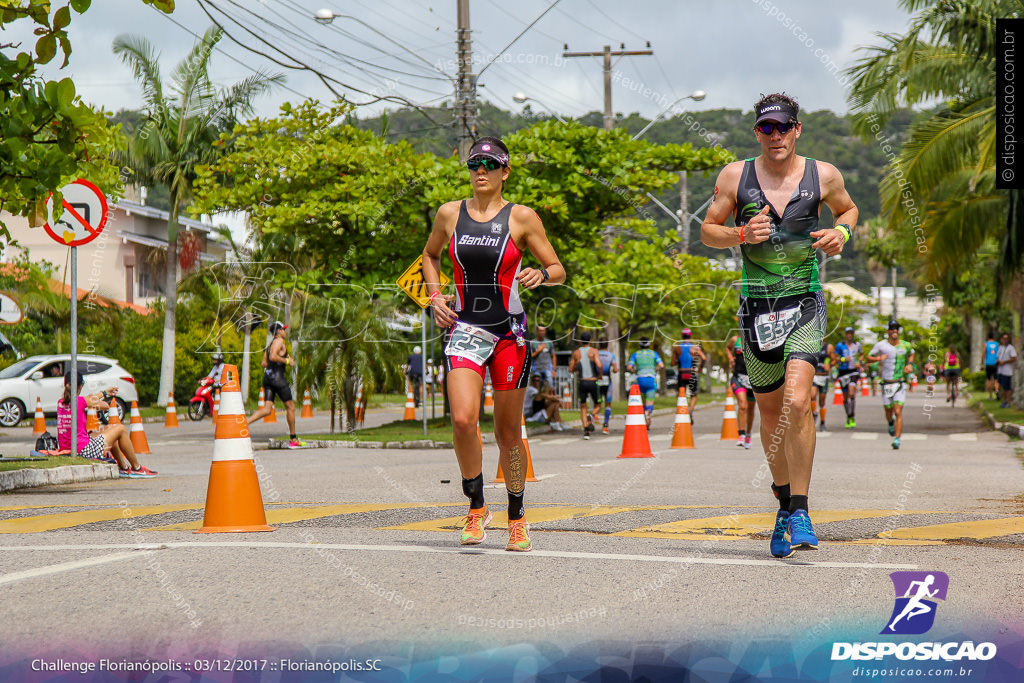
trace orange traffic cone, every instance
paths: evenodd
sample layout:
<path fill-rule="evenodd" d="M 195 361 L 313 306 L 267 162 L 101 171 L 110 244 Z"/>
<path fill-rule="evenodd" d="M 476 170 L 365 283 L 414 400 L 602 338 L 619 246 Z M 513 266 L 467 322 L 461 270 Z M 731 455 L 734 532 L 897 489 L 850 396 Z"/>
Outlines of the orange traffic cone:
<path fill-rule="evenodd" d="M 671 449 L 694 449 L 695 445 L 693 436 L 691 420 L 689 414 L 687 397 L 685 388 L 680 388 L 677 403 L 677 412 L 676 412 Z"/>
<path fill-rule="evenodd" d="M 134 449 L 137 454 L 152 454 L 144 431 L 140 412 L 136 401 L 132 401 L 130 421 L 130 439 Z"/>
<path fill-rule="evenodd" d="M 843 392 L 839 381 L 837 379 L 834 388 L 834 395 L 833 406 L 838 405 L 843 405 Z"/>
<path fill-rule="evenodd" d="M 521 434 L 526 460 L 526 469 L 525 482 L 535 482 L 540 481 L 535 475 L 532 464 L 532 457 L 528 442 L 527 432 L 524 415 L 521 419 Z M 505 481 L 499 456 L 498 467 L 496 477 L 491 483 L 505 483 Z"/>
<path fill-rule="evenodd" d="M 122 423 L 119 413 L 117 402 L 113 399 L 111 399 L 107 413 L 108 425 L 121 425 Z"/>
<path fill-rule="evenodd" d="M 630 390 L 626 419 L 622 452 L 616 457 L 621 458 L 639 458 L 654 457 L 649 444 L 643 401 L 638 384 L 633 384 Z"/>
<path fill-rule="evenodd" d="M 739 438 L 738 427 L 738 420 L 736 411 L 734 398 L 731 394 L 727 394 L 723 420 L 721 431 L 720 440 L 725 441 L 734 441 Z"/>
<path fill-rule="evenodd" d="M 563 386 L 562 404 L 561 408 L 564 410 L 571 410 L 572 406 L 572 398 L 570 388 L 567 381 Z"/>
<path fill-rule="evenodd" d="M 917 386 L 918 384 L 918 379 L 916 375 L 917 374 L 911 376 L 911 383 L 910 390 L 912 393 Z"/>
<path fill-rule="evenodd" d="M 358 385 L 355 407 L 355 420 L 357 424 L 362 424 L 364 420 L 365 407 L 363 404 L 363 399 L 362 386 Z"/>
<path fill-rule="evenodd" d="M 311 398 L 308 388 L 304 392 L 302 408 L 300 416 L 302 418 L 312 418 L 314 417 L 312 409 Z"/>
<path fill-rule="evenodd" d="M 87 408 L 87 423 L 86 425 L 87 431 L 93 431 L 99 429 L 99 422 L 97 412 L 95 408 Z"/>
<path fill-rule="evenodd" d="M 213 409 L 212 407 L 211 419 L 215 426 L 217 421 L 220 410 L 220 392 L 218 389 L 214 394 Z M 263 397 L 263 390 L 261 387 L 260 401 L 260 405 L 262 405 Z"/>
<path fill-rule="evenodd" d="M 226 380 L 223 387 L 224 399 L 223 411 L 216 423 L 215 440 L 205 507 L 203 526 L 195 533 L 274 531 L 273 527 L 268 527 L 253 456 L 253 452 L 242 401 L 236 365 L 225 365 Z"/>
<path fill-rule="evenodd" d="M 173 392 L 169 392 L 168 401 L 166 408 L 165 419 L 165 428 L 169 428 L 171 427 L 175 428 L 179 426 L 177 418 L 176 408 L 173 397 Z"/>
<path fill-rule="evenodd" d="M 404 414 L 402 420 L 416 420 L 415 405 L 413 393 L 411 387 L 407 387 L 407 395 Z"/>
<path fill-rule="evenodd" d="M 484 408 L 493 408 L 494 404 L 493 399 L 493 393 L 492 384 L 488 382 L 485 389 L 485 393 Z"/>
<path fill-rule="evenodd" d="M 869 384 L 867 378 L 862 377 L 860 381 L 861 385 L 861 393 L 862 397 L 869 397 L 870 395 Z"/>
<path fill-rule="evenodd" d="M 45 416 L 44 415 L 41 402 L 41 398 L 37 396 L 37 403 L 34 416 L 33 435 L 40 435 L 46 432 Z"/>

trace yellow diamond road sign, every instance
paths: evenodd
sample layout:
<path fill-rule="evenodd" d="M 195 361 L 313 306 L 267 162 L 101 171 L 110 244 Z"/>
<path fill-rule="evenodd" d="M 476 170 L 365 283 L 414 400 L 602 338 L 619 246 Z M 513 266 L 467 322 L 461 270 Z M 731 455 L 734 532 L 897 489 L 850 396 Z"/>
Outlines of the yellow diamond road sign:
<path fill-rule="evenodd" d="M 397 285 L 418 305 L 425 310 L 429 305 L 429 292 L 423 277 L 422 262 L 422 254 L 407 268 L 397 281 Z M 451 281 L 444 273 L 440 273 L 440 284 L 442 288 L 448 285 Z"/>

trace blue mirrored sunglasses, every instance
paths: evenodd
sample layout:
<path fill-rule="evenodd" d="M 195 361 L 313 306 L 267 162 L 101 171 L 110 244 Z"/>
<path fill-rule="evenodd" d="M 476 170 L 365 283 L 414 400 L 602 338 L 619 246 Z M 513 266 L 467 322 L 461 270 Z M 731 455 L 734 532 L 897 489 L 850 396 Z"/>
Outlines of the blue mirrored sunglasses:
<path fill-rule="evenodd" d="M 755 129 L 766 135 L 772 135 L 773 130 L 777 130 L 780 134 L 785 135 L 796 126 L 796 122 L 781 123 L 777 122 L 763 122 L 765 123 L 756 124 Z"/>

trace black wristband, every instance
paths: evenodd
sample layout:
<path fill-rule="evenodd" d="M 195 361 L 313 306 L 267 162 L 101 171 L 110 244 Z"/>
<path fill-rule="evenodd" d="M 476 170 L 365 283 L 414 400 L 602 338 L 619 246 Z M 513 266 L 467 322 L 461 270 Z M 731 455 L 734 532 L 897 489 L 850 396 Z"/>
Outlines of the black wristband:
<path fill-rule="evenodd" d="M 542 283 L 547 282 L 550 278 L 549 274 L 545 267 L 540 270 L 540 271 L 543 276 L 543 278 Z"/>

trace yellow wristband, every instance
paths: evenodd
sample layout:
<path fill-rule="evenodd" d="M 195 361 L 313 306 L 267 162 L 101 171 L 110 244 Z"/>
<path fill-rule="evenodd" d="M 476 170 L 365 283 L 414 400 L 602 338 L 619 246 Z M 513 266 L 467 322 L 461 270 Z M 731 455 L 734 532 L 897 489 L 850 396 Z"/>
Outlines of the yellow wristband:
<path fill-rule="evenodd" d="M 835 229 L 840 231 L 844 236 L 844 243 L 849 241 L 851 237 L 851 232 L 849 226 L 845 224 L 840 224 L 835 226 Z"/>

